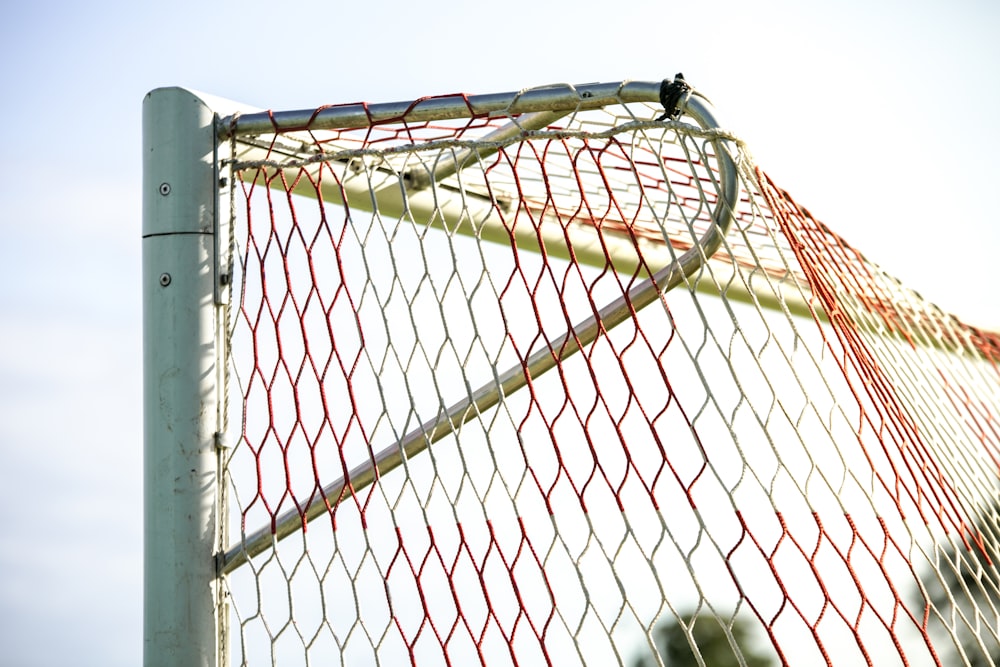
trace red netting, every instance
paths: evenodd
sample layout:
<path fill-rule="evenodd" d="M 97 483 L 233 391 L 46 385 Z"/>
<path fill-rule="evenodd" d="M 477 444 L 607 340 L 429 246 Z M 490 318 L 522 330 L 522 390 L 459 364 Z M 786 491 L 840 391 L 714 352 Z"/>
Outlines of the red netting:
<path fill-rule="evenodd" d="M 307 126 L 261 138 L 241 157 L 237 228 L 239 276 L 231 326 L 231 405 L 239 414 L 241 433 L 227 464 L 236 554 L 247 563 L 229 573 L 236 653 L 243 664 L 671 664 L 684 649 L 708 664 L 975 664 L 997 655 L 997 474 L 998 336 L 966 326 L 895 282 L 753 168 L 738 144 L 677 124 L 649 123 L 658 110 L 626 105 L 569 115 L 547 129 L 497 143 L 482 140 L 509 118 L 414 122 L 404 116 L 357 131 L 313 131 Z M 699 241 L 732 206 L 732 228 L 711 261 L 643 309 L 629 295 Z M 581 326 L 619 298 L 624 305 L 620 325 L 598 324 L 594 341 L 581 337 Z M 739 201 L 726 203 L 719 156 L 729 150 L 739 169 Z M 435 169 L 477 150 L 454 174 L 435 181 Z M 533 366 L 539 356 L 552 358 L 550 371 Z"/>

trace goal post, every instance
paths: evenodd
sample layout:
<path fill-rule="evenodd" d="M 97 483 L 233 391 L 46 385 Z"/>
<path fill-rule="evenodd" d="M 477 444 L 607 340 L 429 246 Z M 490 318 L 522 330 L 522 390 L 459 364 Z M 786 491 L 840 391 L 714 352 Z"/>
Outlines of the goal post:
<path fill-rule="evenodd" d="M 216 111 L 197 95 L 181 89 L 159 89 L 148 94 L 143 107 L 143 200 L 142 249 L 144 422 L 144 665 L 219 665 L 219 639 L 224 621 L 214 557 L 220 545 L 220 484 L 217 442 L 220 402 L 219 308 L 215 301 L 218 170 L 216 150 Z"/>
<path fill-rule="evenodd" d="M 898 283 L 774 184 L 704 98 L 679 76 L 669 81 L 547 86 L 510 93 L 429 97 L 405 102 L 340 104 L 299 111 L 263 111 L 179 88 L 157 89 L 146 97 L 143 116 L 144 490 L 144 657 L 146 665 L 573 665 L 984 664 L 1000 660 L 1000 577 L 996 570 L 1000 476 L 1000 336 L 964 324 Z"/>

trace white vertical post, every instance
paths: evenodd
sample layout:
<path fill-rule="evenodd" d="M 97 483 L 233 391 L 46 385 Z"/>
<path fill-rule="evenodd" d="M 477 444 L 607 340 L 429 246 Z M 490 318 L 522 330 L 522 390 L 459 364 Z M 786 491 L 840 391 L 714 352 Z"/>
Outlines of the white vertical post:
<path fill-rule="evenodd" d="M 145 666 L 223 667 L 224 659 L 220 628 L 224 621 L 214 558 L 219 545 L 220 518 L 217 503 L 219 492 L 216 445 L 218 393 L 214 251 L 218 177 L 215 155 L 214 113 L 201 97 L 180 88 L 163 88 L 148 93 L 143 104 L 143 194 L 142 253 L 144 400 L 144 660 Z"/>

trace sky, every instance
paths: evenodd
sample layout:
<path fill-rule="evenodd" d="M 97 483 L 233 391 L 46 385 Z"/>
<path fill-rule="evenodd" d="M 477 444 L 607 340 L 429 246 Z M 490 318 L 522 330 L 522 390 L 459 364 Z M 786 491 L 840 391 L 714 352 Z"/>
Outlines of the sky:
<path fill-rule="evenodd" d="M 339 3 L 310 0 L 295 3 L 123 2 L 100 0 L 89 3 L 12 3 L 0 23 L 0 121 L 5 133 L 6 177 L 0 180 L 0 635 L 0 665 L 135 665 L 141 661 L 142 455 L 140 246 L 141 106 L 144 93 L 161 86 L 184 86 L 262 108 L 289 109 L 352 101 L 397 101 L 433 94 L 502 92 L 551 83 L 662 79 L 678 72 L 712 100 L 723 125 L 745 140 L 759 165 L 797 200 L 871 259 L 947 311 L 978 325 L 1000 329 L 1000 300 L 994 288 L 1000 233 L 995 211 L 1000 128 L 995 120 L 1000 101 L 1000 6 L 986 0 L 856 0 L 822 3 L 716 0 L 696 3 L 517 0 L 500 5 L 457 1 Z"/>

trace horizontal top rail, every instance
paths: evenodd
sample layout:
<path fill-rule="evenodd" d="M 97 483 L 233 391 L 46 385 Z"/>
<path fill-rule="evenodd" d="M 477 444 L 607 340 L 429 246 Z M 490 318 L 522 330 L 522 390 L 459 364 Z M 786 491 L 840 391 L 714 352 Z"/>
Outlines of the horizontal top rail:
<path fill-rule="evenodd" d="M 474 95 L 461 94 L 427 97 L 411 101 L 369 104 L 358 103 L 288 111 L 266 111 L 227 116 L 219 121 L 219 134 L 221 138 L 303 130 L 357 129 L 405 118 L 414 122 L 529 113 L 543 111 L 568 111 L 592 109 L 619 103 L 659 101 L 660 82 L 627 81 L 611 83 L 595 83 L 576 85 L 560 84 L 505 93 Z"/>

